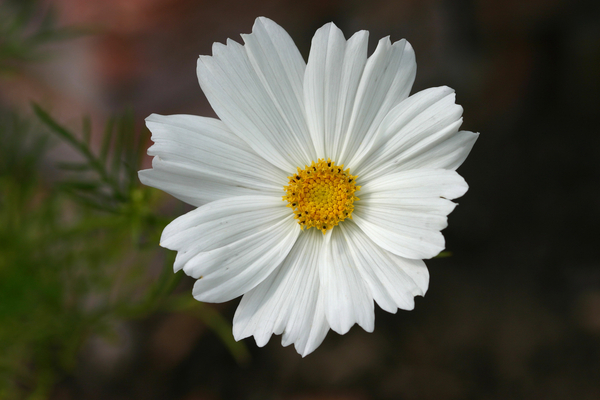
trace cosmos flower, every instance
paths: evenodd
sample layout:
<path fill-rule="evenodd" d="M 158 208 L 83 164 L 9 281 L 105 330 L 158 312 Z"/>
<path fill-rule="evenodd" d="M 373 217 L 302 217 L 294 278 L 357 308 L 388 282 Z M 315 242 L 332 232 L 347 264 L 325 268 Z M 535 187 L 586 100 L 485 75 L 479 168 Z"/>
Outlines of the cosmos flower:
<path fill-rule="evenodd" d="M 284 347 L 292 343 L 303 357 L 319 347 L 330 328 L 343 335 L 356 323 L 370 333 L 374 328 L 374 302 L 387 312 L 413 309 L 415 295 L 425 295 L 430 277 L 423 261 L 445 249 L 441 230 L 447 226 L 447 216 L 456 206 L 451 200 L 463 195 L 469 186 L 455 171 L 465 161 L 478 134 L 460 130 L 462 109 L 456 102 L 453 90 L 447 87 L 430 88 L 409 96 L 416 72 L 415 52 L 407 41 L 380 40 L 373 54 L 367 58 L 368 31 L 360 31 L 347 40 L 332 22 L 315 32 L 307 64 L 288 34 L 270 19 L 257 18 L 251 34 L 242 35 L 244 45 L 228 40 L 226 45 L 214 43 L 212 56 L 199 56 L 197 72 L 201 87 L 219 119 L 187 115 L 151 116 L 146 119 L 154 144 L 147 153 L 154 157 L 152 169 L 140 171 L 140 180 L 198 208 L 169 223 L 162 235 L 161 246 L 178 251 L 174 267 L 197 279 L 192 292 L 197 301 L 225 302 L 243 295 L 232 322 L 236 341 L 253 335 L 258 346 L 264 346 L 273 334 L 281 334 Z"/>

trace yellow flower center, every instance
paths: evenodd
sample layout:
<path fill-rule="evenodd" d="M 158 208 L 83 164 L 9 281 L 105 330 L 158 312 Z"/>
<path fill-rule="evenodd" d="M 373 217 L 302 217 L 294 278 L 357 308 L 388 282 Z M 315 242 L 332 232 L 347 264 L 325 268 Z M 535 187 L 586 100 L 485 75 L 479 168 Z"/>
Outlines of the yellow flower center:
<path fill-rule="evenodd" d="M 355 184 L 357 176 L 350 175 L 349 168 L 344 170 L 342 165 L 338 166 L 330 160 L 319 159 L 316 163 L 314 161 L 303 169 L 298 168 L 297 173 L 289 177 L 289 183 L 284 188 L 286 195 L 282 198 L 288 202 L 287 206 L 293 209 L 295 217 L 302 229 L 314 227 L 325 233 L 340 222 L 347 218 L 351 219 L 354 207 L 353 202 L 360 199 L 354 195 L 361 188 Z"/>

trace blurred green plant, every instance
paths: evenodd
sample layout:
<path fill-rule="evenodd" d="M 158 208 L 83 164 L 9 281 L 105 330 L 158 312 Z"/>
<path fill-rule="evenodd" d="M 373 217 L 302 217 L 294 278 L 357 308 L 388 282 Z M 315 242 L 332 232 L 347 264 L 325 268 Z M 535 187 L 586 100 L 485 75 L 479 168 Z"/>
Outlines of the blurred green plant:
<path fill-rule="evenodd" d="M 239 363 L 247 362 L 249 355 L 244 345 L 233 340 L 230 324 L 215 309 L 194 301 L 188 290 L 181 294 L 174 293 L 182 274 L 172 273 L 174 254 L 158 248 L 160 232 L 172 218 L 157 212 L 166 198 L 160 191 L 141 185 L 137 177 L 147 145 L 149 131 L 136 129 L 134 114 L 130 111 L 109 119 L 101 136 L 92 134 L 90 118 L 83 118 L 81 131 L 76 133 L 60 124 L 43 107 L 33 104 L 33 114 L 26 115 L 0 104 L 0 399 L 46 399 L 57 381 L 72 373 L 81 345 L 91 336 L 118 337 L 114 330 L 118 322 L 149 317 L 154 313 L 185 312 L 200 318 L 222 341 Z M 28 63 L 44 59 L 48 54 L 45 44 L 81 35 L 84 30 L 58 27 L 51 7 L 42 8 L 38 0 L 0 0 L 0 75 L 9 78 Z M 52 162 L 49 151 L 54 145 L 72 148 L 70 161 Z"/>
<path fill-rule="evenodd" d="M 141 185 L 137 178 L 148 132 L 136 132 L 132 112 L 112 119 L 107 123 L 99 153 L 92 152 L 90 121 L 84 118 L 81 139 L 53 119 L 40 107 L 34 104 L 34 112 L 48 130 L 79 153 L 81 161 L 56 163 L 56 171 L 46 156 L 50 141 L 49 133 L 40 133 L 40 124 L 0 109 L 0 135 L 3 141 L 0 154 L 0 398 L 46 398 L 56 380 L 68 374 L 75 364 L 77 353 L 85 339 L 92 334 L 111 336 L 115 321 L 142 318 L 156 312 L 188 312 L 201 318 L 221 339 L 240 364 L 247 360 L 248 354 L 243 344 L 232 341 L 230 326 L 217 311 L 193 300 L 187 291 L 180 295 L 172 295 L 181 275 L 172 273 L 173 254 L 166 255 L 157 245 L 161 230 L 170 219 L 155 213 L 162 198 L 159 191 Z M 162 274 L 157 278 L 151 278 L 147 266 L 162 262 Z"/>

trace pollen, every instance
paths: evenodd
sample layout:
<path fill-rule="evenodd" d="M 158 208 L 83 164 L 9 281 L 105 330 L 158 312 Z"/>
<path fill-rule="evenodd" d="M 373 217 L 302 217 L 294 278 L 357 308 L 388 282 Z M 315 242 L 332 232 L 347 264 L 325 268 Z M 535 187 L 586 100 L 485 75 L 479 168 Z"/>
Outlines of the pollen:
<path fill-rule="evenodd" d="M 356 185 L 356 176 L 351 175 L 349 167 L 344 171 L 344 165 L 337 165 L 331 160 L 318 159 L 317 163 L 313 161 L 310 166 L 306 165 L 304 169 L 297 167 L 297 173 L 288 177 L 289 181 L 288 185 L 283 187 L 286 193 L 283 200 L 288 202 L 287 206 L 293 209 L 294 217 L 303 229 L 309 229 L 313 227 L 325 233 L 347 217 L 351 219 L 355 201 L 360 199 L 354 195 L 361 187 Z"/>

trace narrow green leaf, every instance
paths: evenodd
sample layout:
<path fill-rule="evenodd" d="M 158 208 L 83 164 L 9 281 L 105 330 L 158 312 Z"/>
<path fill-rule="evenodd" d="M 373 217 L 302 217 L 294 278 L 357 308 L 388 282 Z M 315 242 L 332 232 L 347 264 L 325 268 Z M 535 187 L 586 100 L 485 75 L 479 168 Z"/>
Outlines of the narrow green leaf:
<path fill-rule="evenodd" d="M 233 337 L 231 331 L 231 324 L 216 310 L 212 306 L 196 301 L 187 294 L 181 295 L 171 300 L 167 305 L 167 309 L 171 311 L 184 311 L 191 312 L 202 320 L 217 336 L 227 348 L 238 364 L 245 365 L 250 361 L 250 354 L 247 348 L 243 342 L 236 342 Z"/>
<path fill-rule="evenodd" d="M 87 192 L 96 190 L 100 187 L 100 183 L 93 181 L 68 181 L 64 182 L 61 182 L 58 184 L 59 188 L 70 190 L 74 190 L 85 191 Z"/>
<path fill-rule="evenodd" d="M 129 183 L 129 190 L 131 191 L 140 184 L 138 177 L 138 172 L 142 167 L 142 162 L 146 149 L 146 140 L 148 136 L 149 132 L 147 128 L 143 128 L 138 134 L 132 152 Z"/>
<path fill-rule="evenodd" d="M 60 125 L 47 113 L 38 105 L 35 103 L 32 104 L 35 113 L 38 118 L 43 122 L 54 132 L 70 143 L 70 144 L 79 149 L 81 147 L 80 143 L 74 135 L 65 128 Z"/>
<path fill-rule="evenodd" d="M 33 103 L 32 105 L 35 113 L 40 119 L 43 122 L 54 132 L 67 141 L 87 159 L 91 167 L 99 174 L 102 181 L 108 184 L 118 193 L 118 185 L 113 178 L 108 173 L 104 165 L 100 161 L 92 152 L 90 148 L 85 143 L 81 142 L 70 132 L 65 128 L 60 125 L 53 119 L 37 104 Z"/>
<path fill-rule="evenodd" d="M 102 197 L 98 192 L 93 193 L 93 197 L 85 195 L 80 191 L 75 190 L 68 187 L 62 187 L 61 189 L 65 192 L 71 196 L 74 201 L 86 207 L 100 211 L 112 213 L 116 213 L 118 210 L 109 202 L 102 202 L 98 199 Z"/>
<path fill-rule="evenodd" d="M 115 121 L 114 117 L 110 117 L 105 126 L 103 138 L 100 153 L 100 159 L 103 164 L 107 164 L 107 158 L 111 147 L 111 143 L 113 136 Z"/>
<path fill-rule="evenodd" d="M 118 119 L 117 124 L 116 136 L 113 150 L 113 154 L 112 163 L 110 171 L 113 176 L 119 176 L 122 164 L 123 157 L 122 157 L 125 146 L 126 135 L 131 134 L 127 130 L 125 120 L 125 116 L 123 116 Z"/>

